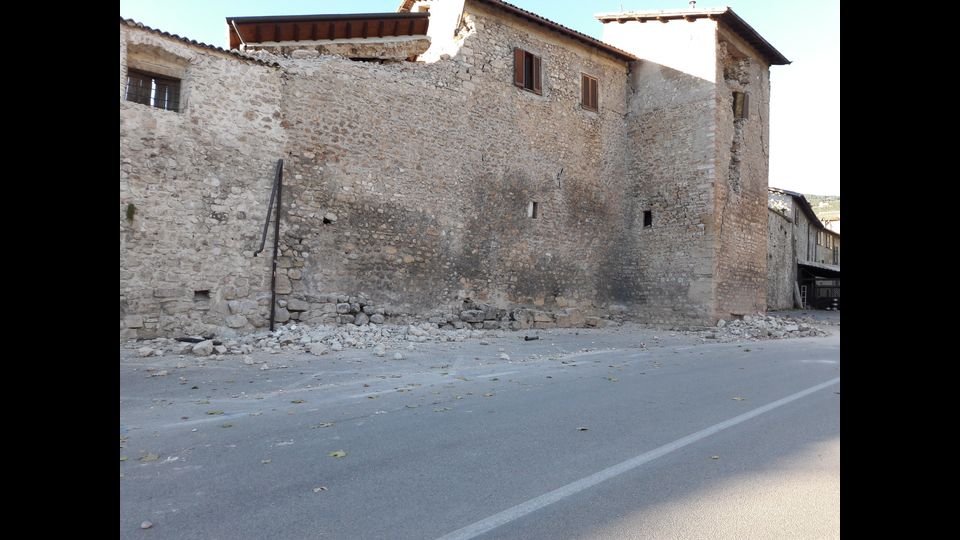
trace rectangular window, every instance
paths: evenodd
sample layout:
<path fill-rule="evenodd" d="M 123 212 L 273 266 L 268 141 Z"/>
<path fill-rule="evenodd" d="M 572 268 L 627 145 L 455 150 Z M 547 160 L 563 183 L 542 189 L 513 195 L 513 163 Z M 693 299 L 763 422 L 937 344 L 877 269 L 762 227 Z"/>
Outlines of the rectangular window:
<path fill-rule="evenodd" d="M 652 225 L 652 211 L 647 210 L 649 211 L 644 211 L 643 216 L 644 223 L 643 226 L 646 227 L 651 227 Z"/>
<path fill-rule="evenodd" d="M 179 111 L 180 80 L 167 77 L 163 77 L 130 69 L 128 72 L 126 92 L 126 100 L 166 110 Z"/>
<path fill-rule="evenodd" d="M 515 67 L 514 72 L 514 84 L 529 91 L 542 95 L 541 72 L 541 58 L 519 48 L 514 48 Z"/>
<path fill-rule="evenodd" d="M 582 73 L 581 84 L 581 103 L 583 108 L 594 111 L 598 111 L 598 79 Z"/>
<path fill-rule="evenodd" d="M 733 110 L 735 119 L 744 119 L 748 118 L 749 104 L 749 97 L 748 93 L 742 92 L 733 92 Z"/>

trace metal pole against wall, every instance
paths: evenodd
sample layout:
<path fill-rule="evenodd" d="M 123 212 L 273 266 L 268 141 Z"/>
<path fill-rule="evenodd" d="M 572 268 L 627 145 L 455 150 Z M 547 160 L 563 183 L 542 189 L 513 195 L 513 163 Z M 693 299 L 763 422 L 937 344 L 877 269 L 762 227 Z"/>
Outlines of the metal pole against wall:
<path fill-rule="evenodd" d="M 276 283 L 277 263 L 279 244 L 280 211 L 282 207 L 282 180 L 283 160 L 279 159 L 277 166 L 277 203 L 275 220 L 275 230 L 273 254 L 272 267 L 271 292 L 270 327 L 270 331 L 274 330 L 276 299 Z"/>
<path fill-rule="evenodd" d="M 270 201 L 264 227 L 260 248 L 253 254 L 256 256 L 263 251 L 273 206 L 274 198 L 276 198 L 275 234 L 272 265 L 271 290 L 270 331 L 274 330 L 276 295 L 275 287 L 276 283 L 276 275 L 279 241 L 280 212 L 281 206 L 282 178 L 283 160 L 279 159 L 277 163 L 275 180 L 272 188 Z"/>

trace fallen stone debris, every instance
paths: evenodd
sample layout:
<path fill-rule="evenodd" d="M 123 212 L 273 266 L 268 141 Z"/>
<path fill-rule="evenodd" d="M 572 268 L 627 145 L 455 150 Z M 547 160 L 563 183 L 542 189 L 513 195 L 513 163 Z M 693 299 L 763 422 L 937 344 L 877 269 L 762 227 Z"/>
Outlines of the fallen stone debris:
<path fill-rule="evenodd" d="M 373 356 L 386 359 L 401 360 L 405 357 L 397 350 L 412 350 L 420 343 L 462 342 L 466 340 L 477 340 L 482 344 L 489 344 L 489 339 L 516 336 L 526 341 L 540 339 L 517 331 L 464 328 L 445 328 L 436 322 L 401 325 L 367 323 L 363 325 L 311 325 L 292 321 L 272 332 L 265 330 L 237 337 L 216 339 L 212 336 L 189 336 L 189 338 L 157 338 L 149 340 L 127 342 L 123 348 L 134 349 L 137 357 L 161 356 L 167 354 L 199 356 L 207 360 L 216 360 L 225 355 L 249 355 L 256 352 L 277 353 L 308 353 L 319 357 L 348 349 L 370 349 Z M 720 320 L 715 327 L 690 329 L 671 329 L 672 335 L 685 335 L 699 337 L 702 342 L 714 341 L 721 342 L 824 336 L 829 334 L 816 326 L 836 324 L 807 317 L 786 317 L 758 314 L 732 320 Z M 244 356 L 244 362 L 251 365 L 255 363 L 249 356 Z M 262 369 L 269 369 L 263 360 L 257 360 Z"/>
<path fill-rule="evenodd" d="M 747 315 L 742 318 L 729 321 L 721 319 L 715 327 L 707 330 L 682 332 L 689 334 L 698 335 L 702 341 L 713 340 L 720 342 L 727 342 L 745 340 L 763 340 L 788 338 L 825 336 L 829 333 L 813 325 L 831 325 L 825 321 L 818 321 L 809 317 L 782 317 L 760 314 L 756 315 Z"/>
<path fill-rule="evenodd" d="M 230 339 L 222 338 L 222 344 L 210 337 L 197 336 L 199 341 L 168 338 L 159 338 L 143 341 L 132 341 L 126 344 L 126 348 L 134 347 L 138 357 L 159 356 L 166 354 L 193 355 L 215 360 L 220 355 L 248 355 L 256 352 L 279 353 L 307 353 L 320 356 L 350 348 L 355 349 L 370 349 L 374 356 L 401 360 L 404 356 L 398 352 L 387 355 L 387 350 L 412 349 L 417 343 L 434 342 L 461 342 L 468 339 L 478 339 L 502 337 L 510 332 L 499 330 L 477 330 L 470 328 L 443 330 L 435 323 L 427 323 L 400 325 L 380 325 L 369 323 L 361 326 L 349 325 L 338 326 L 326 325 L 313 326 L 301 323 L 295 323 L 279 326 L 274 332 L 262 331 Z"/>

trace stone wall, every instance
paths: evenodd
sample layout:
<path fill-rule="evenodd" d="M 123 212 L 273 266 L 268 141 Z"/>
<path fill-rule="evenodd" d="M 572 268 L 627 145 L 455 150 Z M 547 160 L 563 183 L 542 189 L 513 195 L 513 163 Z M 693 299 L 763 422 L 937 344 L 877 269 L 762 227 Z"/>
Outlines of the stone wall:
<path fill-rule="evenodd" d="M 121 337 L 145 337 L 178 333 L 198 333 L 212 327 L 252 328 L 262 324 L 269 310 L 268 259 L 252 257 L 260 238 L 276 160 L 284 155 L 285 135 L 281 125 L 282 72 L 276 68 L 188 45 L 152 32 L 120 24 L 120 303 Z M 128 56 L 142 70 L 154 72 L 180 68 L 182 80 L 180 112 L 162 110 L 124 100 Z"/>
<path fill-rule="evenodd" d="M 767 310 L 791 309 L 794 305 L 794 290 L 796 283 L 796 260 L 794 255 L 793 220 L 786 216 L 772 209 L 768 209 L 768 236 L 767 243 L 768 247 L 767 262 Z"/>
<path fill-rule="evenodd" d="M 719 240 L 716 270 L 716 316 L 721 318 L 764 311 L 766 305 L 767 253 L 766 239 L 767 223 L 769 137 L 769 67 L 747 43 L 721 26 L 718 30 L 717 57 L 716 118 L 716 204 L 715 219 Z M 744 92 L 749 95 L 746 118 L 734 118 L 733 92 Z"/>
<path fill-rule="evenodd" d="M 711 323 L 730 314 L 764 310 L 767 247 L 755 211 L 759 193 L 766 208 L 766 112 L 768 89 L 765 66 L 753 63 L 727 81 L 728 56 L 716 59 L 722 85 L 648 61 L 631 63 L 488 6 L 467 0 L 452 43 L 433 62 L 363 62 L 291 48 L 289 56 L 254 53 L 261 61 L 193 45 L 121 23 L 120 65 L 121 163 L 121 337 L 247 332 L 268 324 L 273 224 L 262 256 L 256 257 L 277 159 L 285 159 L 276 319 L 338 324 L 426 319 L 450 327 L 519 328 L 599 324 L 597 317 L 623 313 L 644 322 L 666 325 Z M 184 81 L 180 113 L 123 101 L 126 70 L 130 62 L 154 63 Z M 523 48 L 542 58 L 543 91 L 541 96 L 513 85 L 513 47 Z M 751 118 L 735 132 L 729 108 L 730 88 L 750 85 Z M 579 102 L 581 73 L 599 78 L 599 112 L 584 111 Z M 739 156 L 739 182 L 728 179 L 733 155 Z M 535 201 L 539 215 L 527 214 Z"/>
<path fill-rule="evenodd" d="M 291 80 L 284 99 L 291 161 L 289 193 L 296 205 L 288 211 L 284 251 L 310 246 L 309 260 L 293 255 L 293 263 L 303 263 L 302 279 L 291 281 L 293 297 L 307 297 L 322 291 L 357 291 L 394 313 L 458 312 L 465 299 L 477 300 L 501 308 L 523 305 L 560 309 L 575 306 L 590 309 L 622 298 L 599 276 L 620 264 L 617 246 L 622 196 L 625 186 L 623 123 L 626 64 L 573 45 L 551 33 L 534 31 L 515 19 L 468 2 L 461 49 L 454 58 L 431 63 L 364 64 L 334 57 L 283 61 Z M 542 97 L 512 84 L 514 46 L 541 55 L 544 75 Z M 601 77 L 601 113 L 580 109 L 579 87 L 581 70 Z M 538 202 L 539 217 L 527 217 L 530 202 Z M 319 218 L 330 213 L 336 220 L 326 224 Z"/>
<path fill-rule="evenodd" d="M 282 69 L 251 63 L 121 24 L 121 82 L 129 43 L 146 43 L 186 60 L 183 112 L 160 111 L 121 100 L 121 326 L 126 337 L 223 331 L 225 326 L 245 332 L 267 324 L 272 229 L 263 256 L 251 257 L 260 239 L 276 158 L 285 158 L 284 207 L 278 276 L 279 321 L 344 322 L 381 318 L 484 312 L 465 316 L 476 325 L 513 317 L 516 327 L 582 324 L 609 304 L 627 299 L 616 285 L 616 269 L 631 266 L 618 246 L 624 233 L 622 193 L 628 190 L 623 132 L 627 63 L 482 6 L 469 4 L 460 32 L 462 47 L 456 57 L 432 63 L 364 63 L 333 56 L 280 58 Z M 535 95 L 512 85 L 514 46 L 532 51 L 543 58 L 543 96 Z M 600 113 L 583 110 L 579 105 L 581 71 L 600 78 Z M 528 217 L 528 205 L 538 202 L 538 218 Z M 134 220 L 124 218 L 128 203 L 136 207 Z M 504 308 L 533 308 L 513 316 Z"/>
<path fill-rule="evenodd" d="M 809 218 L 807 214 L 795 200 L 790 195 L 780 195 L 780 200 L 785 200 L 791 209 L 791 215 L 794 219 L 794 247 L 797 261 L 816 261 L 816 244 L 818 224 Z"/>
<path fill-rule="evenodd" d="M 649 61 L 641 61 L 634 64 L 627 129 L 630 176 L 636 180 L 624 197 L 629 204 L 625 219 L 632 233 L 622 247 L 636 259 L 636 265 L 621 267 L 619 282 L 645 321 L 660 324 L 670 324 L 680 322 L 711 322 L 714 308 L 713 280 L 715 249 L 713 184 L 715 173 L 713 145 L 715 96 L 713 84 L 700 78 Z M 651 226 L 644 227 L 644 214 L 651 211 Z"/>

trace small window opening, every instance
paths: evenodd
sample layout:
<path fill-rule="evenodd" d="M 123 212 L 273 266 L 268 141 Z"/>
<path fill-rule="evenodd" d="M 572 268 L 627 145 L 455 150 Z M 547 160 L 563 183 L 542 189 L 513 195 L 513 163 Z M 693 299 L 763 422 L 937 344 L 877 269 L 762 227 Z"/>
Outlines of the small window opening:
<path fill-rule="evenodd" d="M 735 119 L 744 119 L 748 118 L 749 104 L 749 95 L 744 92 L 733 92 L 733 110 Z"/>
<path fill-rule="evenodd" d="M 598 79 L 582 73 L 581 82 L 581 104 L 584 109 L 590 110 L 595 112 L 598 111 Z"/>
<path fill-rule="evenodd" d="M 539 203 L 535 201 L 531 201 L 528 205 L 528 217 L 535 219 L 539 218 Z"/>
<path fill-rule="evenodd" d="M 643 216 L 643 226 L 646 227 L 651 227 L 652 225 L 652 211 L 647 210 L 649 211 L 644 211 Z"/>
<path fill-rule="evenodd" d="M 199 290 L 194 292 L 194 301 L 202 301 L 210 299 L 210 290 Z"/>
<path fill-rule="evenodd" d="M 514 48 L 514 84 L 529 91 L 542 95 L 542 86 L 541 81 L 542 75 L 541 58 L 531 53 L 519 48 Z"/>
<path fill-rule="evenodd" d="M 179 111 L 179 103 L 181 82 L 179 79 L 169 78 L 129 69 L 128 72 L 126 92 L 126 100 L 170 111 Z"/>

